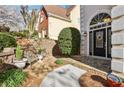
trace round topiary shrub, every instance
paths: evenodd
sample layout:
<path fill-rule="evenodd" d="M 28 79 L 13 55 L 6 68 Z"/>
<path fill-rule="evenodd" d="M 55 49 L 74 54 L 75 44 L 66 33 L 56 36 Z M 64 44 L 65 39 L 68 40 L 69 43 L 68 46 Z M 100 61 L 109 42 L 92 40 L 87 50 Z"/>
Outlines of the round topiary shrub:
<path fill-rule="evenodd" d="M 64 28 L 60 33 L 58 39 L 58 45 L 60 50 L 63 55 L 69 55 L 67 56 L 79 54 L 80 48 L 80 40 L 81 36 L 80 38 L 80 33 L 76 28 L 70 27 L 68 28 Z"/>
<path fill-rule="evenodd" d="M 0 33 L 0 50 L 1 52 L 3 48 L 8 47 L 15 47 L 16 45 L 16 41 L 14 37 L 13 39 L 13 37 L 9 35 L 4 33 Z"/>

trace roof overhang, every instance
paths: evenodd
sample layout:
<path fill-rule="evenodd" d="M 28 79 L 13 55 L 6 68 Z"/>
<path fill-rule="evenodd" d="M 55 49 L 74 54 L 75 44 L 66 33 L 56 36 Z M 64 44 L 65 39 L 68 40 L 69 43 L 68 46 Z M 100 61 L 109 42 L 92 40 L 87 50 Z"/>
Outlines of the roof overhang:
<path fill-rule="evenodd" d="M 48 14 L 47 12 L 48 16 L 56 18 L 69 22 L 70 22 L 72 21 L 68 18 L 62 17 L 58 15 L 56 15 L 52 13 L 48 12 Z"/>

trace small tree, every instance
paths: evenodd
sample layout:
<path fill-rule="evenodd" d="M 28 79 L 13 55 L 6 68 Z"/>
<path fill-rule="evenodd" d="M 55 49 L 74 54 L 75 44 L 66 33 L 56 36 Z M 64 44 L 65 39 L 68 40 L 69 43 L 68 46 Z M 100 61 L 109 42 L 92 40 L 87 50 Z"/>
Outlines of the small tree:
<path fill-rule="evenodd" d="M 64 28 L 60 33 L 58 38 L 58 42 L 59 48 L 62 54 L 65 55 L 69 55 L 67 56 L 79 54 L 80 48 L 80 33 L 76 28 L 70 27 L 68 28 Z"/>
<path fill-rule="evenodd" d="M 31 13 L 29 12 L 28 7 L 29 6 L 21 6 L 20 14 L 21 13 L 22 14 L 25 24 L 25 25 L 29 32 L 29 37 L 31 37 L 35 30 L 35 25 L 37 18 L 37 11 L 34 9 L 32 9 Z"/>

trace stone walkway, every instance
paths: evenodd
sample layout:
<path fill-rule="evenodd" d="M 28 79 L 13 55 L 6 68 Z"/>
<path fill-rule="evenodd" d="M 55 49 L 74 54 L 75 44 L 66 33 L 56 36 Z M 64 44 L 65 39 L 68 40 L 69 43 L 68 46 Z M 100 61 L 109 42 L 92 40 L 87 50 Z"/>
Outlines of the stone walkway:
<path fill-rule="evenodd" d="M 82 74 L 86 73 L 86 71 L 78 68 L 69 64 L 67 65 L 66 65 L 56 69 L 53 71 L 49 73 L 48 74 L 41 83 L 41 87 L 80 87 L 80 85 L 78 81 L 81 75 L 84 75 Z"/>
<path fill-rule="evenodd" d="M 81 62 L 90 66 L 98 69 L 103 71 L 108 72 L 111 70 L 111 59 L 101 59 L 93 57 L 88 56 L 90 57 L 86 56 L 81 56 Z"/>

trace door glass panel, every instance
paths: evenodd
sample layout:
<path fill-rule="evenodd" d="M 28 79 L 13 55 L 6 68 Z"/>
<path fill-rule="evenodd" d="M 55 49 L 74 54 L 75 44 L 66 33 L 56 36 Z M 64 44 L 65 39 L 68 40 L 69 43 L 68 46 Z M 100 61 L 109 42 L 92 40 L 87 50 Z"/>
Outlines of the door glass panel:
<path fill-rule="evenodd" d="M 106 51 L 105 50 L 104 43 L 106 39 L 105 32 L 106 34 L 106 29 L 104 28 L 102 29 L 101 29 L 93 31 L 94 33 L 94 55 L 96 56 L 100 56 L 105 57 Z"/>
<path fill-rule="evenodd" d="M 93 35 L 92 30 L 89 34 L 89 54 L 92 55 L 93 54 L 92 51 L 93 47 L 92 49 L 93 46 L 92 43 L 93 45 L 92 39 L 93 41 Z"/>
<path fill-rule="evenodd" d="M 96 48 L 103 48 L 103 32 L 99 31 L 97 31 L 96 34 Z"/>
<path fill-rule="evenodd" d="M 111 27 L 107 28 L 107 55 L 110 59 L 111 55 L 111 28 L 109 28 Z"/>

